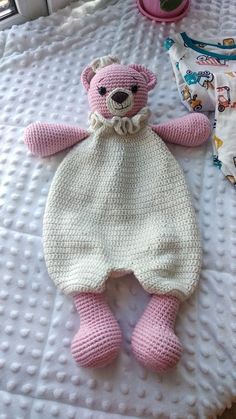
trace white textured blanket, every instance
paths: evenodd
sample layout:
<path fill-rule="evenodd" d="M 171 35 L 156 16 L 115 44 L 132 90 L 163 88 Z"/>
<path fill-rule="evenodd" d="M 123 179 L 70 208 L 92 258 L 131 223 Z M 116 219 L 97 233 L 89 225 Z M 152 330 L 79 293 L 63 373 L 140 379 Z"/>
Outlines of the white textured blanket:
<path fill-rule="evenodd" d="M 46 271 L 41 244 L 42 218 L 49 187 L 54 173 L 64 154 L 41 160 L 34 157 L 27 151 L 22 139 L 24 127 L 33 121 L 64 122 L 86 126 L 88 110 L 86 95 L 80 83 L 80 71 L 95 57 L 110 53 L 118 55 L 124 63 L 142 63 L 157 73 L 159 86 L 152 92 L 149 103 L 155 122 L 167 120 L 187 112 L 180 102 L 168 56 L 162 48 L 163 40 L 174 31 L 184 30 L 192 36 L 204 38 L 219 35 L 236 36 L 236 1 L 193 0 L 190 12 L 180 23 L 168 25 L 151 22 L 138 12 L 135 0 L 117 1 L 96 0 L 64 9 L 51 16 L 0 33 L 0 139 L 1 154 L 0 249 L 1 276 L 0 299 L 0 419 L 94 418 L 98 419 L 141 418 L 176 419 L 213 418 L 231 404 L 236 392 L 236 191 L 212 164 L 210 143 L 194 150 L 171 146 L 171 150 L 181 163 L 191 190 L 201 229 L 204 252 L 204 260 L 200 286 L 192 298 L 182 305 L 177 325 L 177 331 L 184 345 L 185 353 L 177 368 L 162 376 L 150 373 L 137 364 L 130 349 L 130 338 L 133 327 L 141 313 L 148 297 L 133 277 L 108 281 L 108 298 L 124 332 L 123 349 L 117 362 L 99 371 L 84 370 L 75 365 L 70 354 L 70 340 L 79 327 L 79 319 L 72 306 L 72 300 L 56 290 Z"/>

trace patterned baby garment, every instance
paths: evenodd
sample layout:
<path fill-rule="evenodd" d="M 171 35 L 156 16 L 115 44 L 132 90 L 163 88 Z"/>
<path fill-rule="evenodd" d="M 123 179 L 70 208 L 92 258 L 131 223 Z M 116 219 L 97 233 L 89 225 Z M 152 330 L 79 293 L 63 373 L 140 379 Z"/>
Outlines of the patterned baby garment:
<path fill-rule="evenodd" d="M 112 272 L 131 270 L 149 293 L 163 293 L 173 295 L 182 300 L 188 297 L 194 290 L 198 282 L 201 263 L 201 250 L 194 212 L 181 168 L 159 136 L 148 125 L 149 110 L 145 108 L 133 117 L 115 117 L 107 120 L 97 113 L 90 114 L 90 137 L 77 145 L 70 151 L 59 167 L 52 182 L 47 201 L 43 226 L 44 253 L 49 275 L 65 293 L 92 292 L 102 292 L 105 287 L 105 282 Z"/>
<path fill-rule="evenodd" d="M 165 41 L 165 46 L 169 53 L 175 76 L 179 93 L 182 101 L 189 111 L 215 111 L 215 120 L 212 140 L 214 153 L 213 158 L 214 164 L 219 167 L 227 178 L 236 185 L 236 142 L 234 124 L 236 113 L 236 47 L 234 39 L 230 37 L 216 41 L 198 41 L 191 38 L 184 32 L 173 36 Z"/>
<path fill-rule="evenodd" d="M 236 118 L 236 73 L 232 71 L 225 73 L 219 73 L 215 75 L 216 106 L 215 117 L 215 126 L 213 139 L 214 155 L 218 157 L 216 163 L 218 163 L 222 171 L 229 181 L 235 185 L 236 183 L 236 132 L 235 128 Z"/>

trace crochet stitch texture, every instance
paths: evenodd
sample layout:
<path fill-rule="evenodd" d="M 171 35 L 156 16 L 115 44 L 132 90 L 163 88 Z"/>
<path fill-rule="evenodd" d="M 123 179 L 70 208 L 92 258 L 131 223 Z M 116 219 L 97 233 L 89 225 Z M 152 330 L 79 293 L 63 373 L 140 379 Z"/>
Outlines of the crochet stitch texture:
<path fill-rule="evenodd" d="M 195 216 L 182 171 L 160 137 L 169 142 L 193 146 L 202 144 L 210 135 L 210 123 L 204 115 L 189 115 L 170 122 L 152 126 L 148 125 L 149 110 L 146 106 L 148 93 L 156 84 L 156 77 L 151 71 L 141 65 L 133 64 L 126 66 L 120 65 L 114 56 L 98 58 L 82 72 L 81 80 L 87 91 L 91 112 L 89 119 L 90 125 L 89 130 L 66 125 L 51 125 L 40 122 L 32 124 L 25 131 L 25 143 L 35 155 L 48 156 L 76 144 L 58 168 L 50 189 L 44 217 L 43 234 L 45 259 L 50 276 L 63 291 L 73 295 L 76 309 L 80 315 L 80 327 L 71 344 L 72 357 L 83 367 L 102 367 L 112 362 L 119 352 L 121 341 L 121 330 L 106 302 L 104 292 L 106 279 L 111 275 L 115 277 L 125 272 L 133 272 L 143 286 L 152 296 L 132 335 L 132 346 L 134 354 L 138 361 L 157 372 L 163 372 L 177 363 L 182 353 L 182 346 L 174 332 L 174 325 L 180 301 L 188 297 L 194 290 L 198 282 L 201 260 L 201 252 Z"/>
<path fill-rule="evenodd" d="M 102 292 L 105 288 L 105 281 L 114 270 L 132 270 L 144 288 L 150 293 L 168 293 L 182 300 L 189 296 L 197 284 L 201 262 L 200 244 L 194 213 L 181 169 L 161 139 L 147 124 L 148 112 L 144 120 L 144 110 L 140 114 L 140 122 L 138 132 L 137 125 L 138 115 L 135 115 L 134 133 L 123 135 L 118 134 L 114 128 L 117 124 L 118 117 L 108 120 L 96 114 L 96 127 L 87 140 L 80 143 L 65 158 L 58 169 L 51 186 L 45 212 L 43 237 L 45 257 L 49 274 L 65 293 L 92 292 Z M 128 125 L 132 127 L 132 117 Z"/>

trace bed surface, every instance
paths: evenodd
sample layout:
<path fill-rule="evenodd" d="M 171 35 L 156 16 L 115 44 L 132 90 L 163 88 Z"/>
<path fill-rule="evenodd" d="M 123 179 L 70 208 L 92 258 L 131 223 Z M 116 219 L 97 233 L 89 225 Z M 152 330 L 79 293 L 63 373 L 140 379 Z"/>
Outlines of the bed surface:
<path fill-rule="evenodd" d="M 117 55 L 125 63 L 142 63 L 158 74 L 158 86 L 151 92 L 149 104 L 153 112 L 151 122 L 163 121 L 186 114 L 186 110 L 180 103 L 168 55 L 163 49 L 163 40 L 176 31 L 185 31 L 190 35 L 203 39 L 219 35 L 232 36 L 236 33 L 236 1 L 193 0 L 189 14 L 177 24 L 157 24 L 148 20 L 139 13 L 134 0 L 118 1 L 96 0 L 88 3 L 79 2 L 52 15 L 0 33 L 0 250 L 0 419 L 31 419 L 48 418 L 74 419 L 165 418 L 175 419 L 214 418 L 230 406 L 236 395 L 236 191 L 212 163 L 210 142 L 193 150 L 176 146 L 169 147 L 182 166 L 192 195 L 200 226 L 204 255 L 200 286 L 191 299 L 182 304 L 177 323 L 177 332 L 184 345 L 184 356 L 176 368 L 164 375 L 153 374 L 136 363 L 130 349 L 130 338 L 134 326 L 149 298 L 133 276 L 107 281 L 107 298 L 119 321 L 123 332 L 123 348 L 118 359 L 109 367 L 99 370 L 84 370 L 75 364 L 70 354 L 70 341 L 79 327 L 79 319 L 73 308 L 72 300 L 59 292 L 48 276 L 43 257 L 41 238 L 43 213 L 50 183 L 57 167 L 65 153 L 46 159 L 34 158 L 23 144 L 23 131 L 28 124 L 35 121 L 61 122 L 86 126 L 88 111 L 86 94 L 80 83 L 80 72 L 93 58 L 110 53 Z"/>

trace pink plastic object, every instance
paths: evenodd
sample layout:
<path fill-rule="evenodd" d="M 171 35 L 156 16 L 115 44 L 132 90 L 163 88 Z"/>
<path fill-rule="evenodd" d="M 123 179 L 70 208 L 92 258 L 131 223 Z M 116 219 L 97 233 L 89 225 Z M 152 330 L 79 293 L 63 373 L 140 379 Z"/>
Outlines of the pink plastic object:
<path fill-rule="evenodd" d="M 188 10 L 190 5 L 190 0 L 185 0 L 174 10 L 169 12 L 161 10 L 160 5 L 160 1 L 158 0 L 137 0 L 137 4 L 139 9 L 141 13 L 150 19 L 159 22 L 163 21 L 164 22 L 173 22 L 179 20 L 183 17 L 184 17 Z"/>

